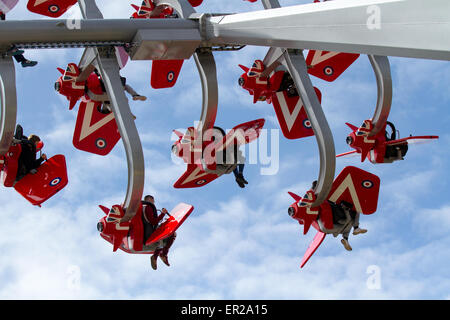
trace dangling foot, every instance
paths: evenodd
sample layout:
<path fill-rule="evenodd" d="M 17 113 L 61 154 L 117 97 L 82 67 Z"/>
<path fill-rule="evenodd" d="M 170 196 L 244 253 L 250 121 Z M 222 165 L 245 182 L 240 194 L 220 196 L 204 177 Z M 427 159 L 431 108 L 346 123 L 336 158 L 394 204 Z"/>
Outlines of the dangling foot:
<path fill-rule="evenodd" d="M 363 234 L 367 232 L 367 230 L 366 229 L 362 229 L 358 227 L 354 229 L 353 234 L 354 235 Z"/>
<path fill-rule="evenodd" d="M 244 180 L 242 176 L 238 175 L 237 177 L 236 175 L 236 181 L 238 185 L 242 188 L 245 188 L 245 184 Z"/>
<path fill-rule="evenodd" d="M 167 255 L 160 255 L 160 257 L 164 264 L 167 264 L 165 265 L 170 266 Z"/>
<path fill-rule="evenodd" d="M 147 98 L 144 96 L 139 95 L 135 95 L 134 97 L 133 95 L 133 100 L 136 101 L 136 100 L 145 101 Z"/>
<path fill-rule="evenodd" d="M 155 255 L 152 255 L 150 259 L 151 261 L 151 265 L 153 269 L 153 270 L 157 270 L 157 257 L 159 256 Z"/>
<path fill-rule="evenodd" d="M 24 60 L 26 61 L 22 61 L 22 67 L 32 67 L 36 65 L 37 65 L 38 62 L 36 61 Z"/>
<path fill-rule="evenodd" d="M 349 243 L 347 239 L 343 238 L 341 241 L 341 242 L 347 251 L 352 251 L 352 248 Z"/>

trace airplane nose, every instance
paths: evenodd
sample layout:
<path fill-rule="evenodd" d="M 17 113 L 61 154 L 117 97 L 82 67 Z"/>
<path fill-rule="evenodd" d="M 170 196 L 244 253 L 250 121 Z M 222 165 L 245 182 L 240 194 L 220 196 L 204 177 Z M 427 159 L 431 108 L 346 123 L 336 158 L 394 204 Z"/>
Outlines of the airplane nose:
<path fill-rule="evenodd" d="M 242 77 L 241 76 L 238 80 L 239 86 L 243 86 L 245 82 L 244 78 Z"/>
<path fill-rule="evenodd" d="M 289 216 L 293 217 L 295 213 L 295 209 L 293 207 L 289 207 L 288 210 L 288 212 Z"/>
<path fill-rule="evenodd" d="M 97 225 L 97 229 L 101 234 L 102 230 L 103 232 L 104 226 L 102 222 L 98 222 Z"/>
<path fill-rule="evenodd" d="M 61 86 L 59 81 L 56 81 L 54 86 L 56 91 L 59 92 L 61 87 Z"/>
<path fill-rule="evenodd" d="M 347 136 L 346 141 L 347 144 L 350 145 L 353 143 L 353 138 L 351 136 Z"/>

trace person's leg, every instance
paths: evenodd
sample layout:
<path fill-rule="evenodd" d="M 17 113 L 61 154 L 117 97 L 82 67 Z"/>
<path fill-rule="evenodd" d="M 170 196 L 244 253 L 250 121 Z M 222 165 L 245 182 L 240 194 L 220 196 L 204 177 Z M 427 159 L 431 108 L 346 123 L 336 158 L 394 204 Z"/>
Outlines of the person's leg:
<path fill-rule="evenodd" d="M 11 53 L 15 59 L 18 63 L 21 63 L 22 67 L 31 67 L 36 65 L 37 63 L 37 61 L 32 61 L 25 58 L 22 53 L 24 52 L 23 50 L 13 49 L 13 50 Z"/>
<path fill-rule="evenodd" d="M 360 213 L 357 212 L 354 219 L 353 228 L 354 229 L 353 234 L 354 235 L 362 234 L 367 232 L 367 230 L 365 229 L 359 228 L 359 221 Z"/>
<path fill-rule="evenodd" d="M 168 259 L 168 253 L 170 249 L 176 238 L 176 231 L 168 240 L 160 255 L 161 260 L 168 266 L 170 266 Z"/>
<path fill-rule="evenodd" d="M 345 232 L 344 234 L 343 232 L 343 239 L 342 237 L 341 242 L 346 250 L 348 251 L 352 251 L 352 247 L 350 245 L 348 241 L 349 232 Z"/>
<path fill-rule="evenodd" d="M 139 95 L 132 87 L 127 84 L 125 84 L 124 87 L 125 91 L 132 96 L 133 100 L 138 100 L 145 101 L 147 98 L 144 96 Z"/>
<path fill-rule="evenodd" d="M 158 269 L 157 268 L 157 258 L 160 254 L 162 252 L 162 248 L 157 248 L 154 252 L 150 259 L 151 261 L 151 265 L 154 270 Z"/>

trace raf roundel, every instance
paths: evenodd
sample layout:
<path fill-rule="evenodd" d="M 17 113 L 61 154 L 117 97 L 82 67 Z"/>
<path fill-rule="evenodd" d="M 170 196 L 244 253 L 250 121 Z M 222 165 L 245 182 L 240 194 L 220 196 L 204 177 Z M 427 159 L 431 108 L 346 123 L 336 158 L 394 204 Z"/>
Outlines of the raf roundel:
<path fill-rule="evenodd" d="M 334 73 L 334 69 L 330 66 L 328 66 L 323 69 L 325 75 L 330 76 L 332 76 Z"/>
<path fill-rule="evenodd" d="M 52 13 L 56 13 L 60 10 L 59 6 L 55 5 L 50 5 L 49 7 L 49 11 Z"/>
<path fill-rule="evenodd" d="M 207 180 L 203 179 L 196 182 L 197 185 L 201 185 L 207 182 L 205 181 Z"/>
<path fill-rule="evenodd" d="M 312 127 L 311 124 L 310 120 L 309 119 L 305 119 L 303 122 L 303 126 L 308 129 L 310 129 Z"/>
<path fill-rule="evenodd" d="M 167 80 L 168 82 L 172 82 L 174 80 L 175 74 L 173 71 L 169 71 L 171 72 L 168 72 L 167 76 Z"/>
<path fill-rule="evenodd" d="M 374 183 L 372 181 L 368 180 L 364 180 L 362 183 L 362 186 L 367 189 L 369 189 L 373 187 Z"/>
<path fill-rule="evenodd" d="M 59 177 L 55 178 L 48 184 L 53 187 L 58 185 L 61 181 L 62 179 Z"/>
<path fill-rule="evenodd" d="M 97 148 L 102 149 L 104 149 L 105 148 L 107 144 L 105 140 L 106 139 L 100 138 L 98 139 L 97 139 L 95 143 Z"/>

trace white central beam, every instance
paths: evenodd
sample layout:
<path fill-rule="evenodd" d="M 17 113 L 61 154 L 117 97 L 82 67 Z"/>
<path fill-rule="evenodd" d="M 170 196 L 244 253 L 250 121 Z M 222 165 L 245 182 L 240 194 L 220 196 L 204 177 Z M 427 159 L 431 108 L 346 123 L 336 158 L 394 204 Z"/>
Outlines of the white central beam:
<path fill-rule="evenodd" d="M 291 48 L 310 49 L 390 56 L 397 56 L 444 60 L 450 60 L 450 42 L 448 38 L 450 34 L 450 1 L 446 0 L 338 0 L 229 15 L 210 18 L 207 30 L 209 40 L 216 44 L 225 43 L 238 45 L 242 44 Z"/>

